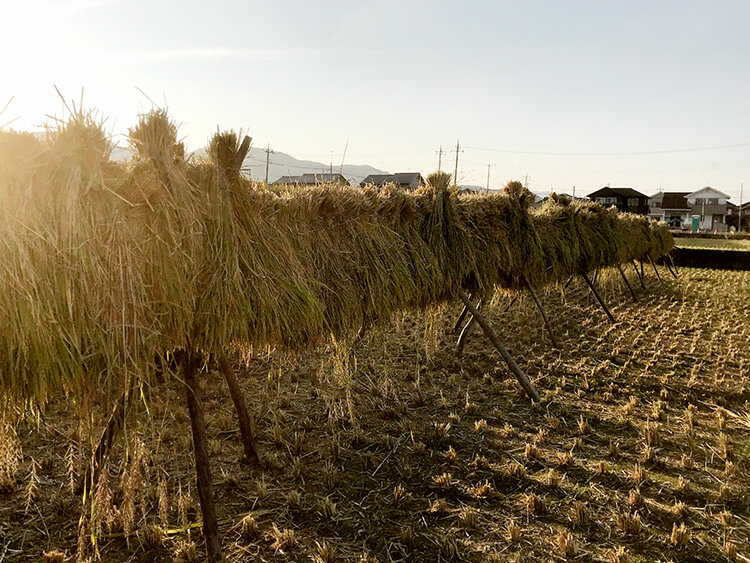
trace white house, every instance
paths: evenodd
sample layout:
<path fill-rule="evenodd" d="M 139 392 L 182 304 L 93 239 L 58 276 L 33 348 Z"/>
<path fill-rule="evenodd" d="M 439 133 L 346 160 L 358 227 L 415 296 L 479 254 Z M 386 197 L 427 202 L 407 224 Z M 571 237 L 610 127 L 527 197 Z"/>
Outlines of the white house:
<path fill-rule="evenodd" d="M 728 202 L 730 196 L 711 187 L 705 187 L 699 190 L 691 192 L 659 192 L 649 198 L 649 218 L 667 222 L 671 227 L 676 228 L 725 232 L 728 227 L 728 219 L 735 213 L 732 204 Z"/>
<path fill-rule="evenodd" d="M 722 232 L 727 230 L 727 224 L 726 217 L 732 213 L 731 209 L 727 204 L 730 196 L 711 187 L 705 187 L 687 195 L 686 200 L 691 207 L 693 216 L 700 215 L 700 228 L 703 230 L 717 230 Z"/>

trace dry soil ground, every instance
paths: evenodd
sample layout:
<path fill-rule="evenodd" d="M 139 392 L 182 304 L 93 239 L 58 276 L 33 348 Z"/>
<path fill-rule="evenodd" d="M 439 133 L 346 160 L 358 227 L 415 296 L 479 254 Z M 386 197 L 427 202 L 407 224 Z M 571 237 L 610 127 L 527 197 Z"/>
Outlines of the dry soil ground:
<path fill-rule="evenodd" d="M 640 298 L 635 304 L 618 278 L 603 274 L 600 284 L 618 322 L 611 326 L 582 283 L 572 283 L 564 297 L 559 288 L 540 293 L 559 345 L 553 348 L 532 300 L 524 298 L 504 314 L 506 299 L 500 295 L 486 311 L 492 323 L 546 400 L 533 408 L 478 328 L 460 356 L 450 330 L 459 312 L 458 304 L 427 313 L 405 315 L 371 331 L 351 352 L 330 345 L 295 357 L 265 350 L 245 353 L 242 383 L 255 419 L 262 470 L 243 465 L 234 415 L 224 381 L 213 371 L 204 378 L 214 481 L 225 550 L 229 560 L 479 561 L 580 560 L 609 561 L 685 561 L 750 560 L 750 273 L 683 268 L 680 279 L 659 283 L 651 271 L 644 290 L 630 268 L 630 281 Z M 46 550 L 48 559 L 94 554 L 92 530 L 102 561 L 203 560 L 188 423 L 179 382 L 169 376 L 145 392 L 128 416 L 126 441 L 120 438 L 83 518 L 80 498 L 70 490 L 87 456 L 86 435 L 66 401 L 55 402 L 40 420 L 23 422 L 1 445 L 0 455 L 13 474 L 0 493 L 0 561 L 38 560 Z"/>

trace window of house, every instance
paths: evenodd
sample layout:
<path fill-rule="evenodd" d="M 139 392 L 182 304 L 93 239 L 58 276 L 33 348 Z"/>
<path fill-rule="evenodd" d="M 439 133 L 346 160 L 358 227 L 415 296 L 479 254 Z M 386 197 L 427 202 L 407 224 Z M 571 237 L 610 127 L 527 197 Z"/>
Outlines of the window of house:
<path fill-rule="evenodd" d="M 696 201 L 695 199 L 697 205 L 718 205 L 719 201 L 718 198 L 696 198 Z"/>
<path fill-rule="evenodd" d="M 617 203 L 617 198 L 615 197 L 599 197 L 595 200 L 603 205 L 616 205 Z"/>
<path fill-rule="evenodd" d="M 638 207 L 639 205 L 639 198 L 632 197 L 627 199 L 627 203 L 628 207 Z"/>

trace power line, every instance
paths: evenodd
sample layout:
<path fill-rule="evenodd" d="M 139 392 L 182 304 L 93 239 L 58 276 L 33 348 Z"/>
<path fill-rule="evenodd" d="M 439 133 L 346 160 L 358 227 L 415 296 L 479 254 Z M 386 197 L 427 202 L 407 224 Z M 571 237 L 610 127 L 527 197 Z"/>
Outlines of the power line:
<path fill-rule="evenodd" d="M 536 151 L 528 151 L 509 149 L 467 146 L 463 147 L 468 150 L 473 150 L 513 154 L 545 156 L 589 156 L 593 157 L 600 156 L 635 156 L 682 153 L 721 150 L 750 147 L 750 143 L 739 143 L 735 144 L 721 145 L 699 147 L 670 149 L 646 151 L 624 152 L 558 152 Z"/>

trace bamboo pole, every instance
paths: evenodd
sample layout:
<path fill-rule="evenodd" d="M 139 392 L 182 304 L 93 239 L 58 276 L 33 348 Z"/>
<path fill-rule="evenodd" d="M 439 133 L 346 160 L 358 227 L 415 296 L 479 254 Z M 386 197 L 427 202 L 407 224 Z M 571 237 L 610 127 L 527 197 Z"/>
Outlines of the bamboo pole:
<path fill-rule="evenodd" d="M 678 277 L 676 271 L 676 267 L 670 253 L 664 256 L 664 263 L 667 269 L 676 280 Z"/>
<path fill-rule="evenodd" d="M 585 272 L 580 273 L 592 292 L 609 319 L 612 323 L 616 323 L 615 319 L 600 296 L 599 295 L 591 281 L 587 276 Z"/>
<path fill-rule="evenodd" d="M 476 319 L 473 315 L 468 321 L 461 332 L 458 339 L 457 344 L 457 350 L 459 354 L 462 353 L 469 336 L 472 331 L 474 326 L 476 322 Z M 478 302 L 477 310 L 480 311 L 483 309 L 484 300 L 482 299 Z M 468 307 L 467 310 L 468 313 Z"/>
<path fill-rule="evenodd" d="M 522 387 L 528 396 L 535 402 L 541 402 L 540 397 L 528 378 L 519 367 L 506 348 L 499 339 L 487 321 L 475 307 L 471 301 L 463 291 L 459 288 L 458 292 L 459 296 L 471 314 L 475 318 L 491 341 L 503 358 L 505 362 L 517 378 Z"/>
<path fill-rule="evenodd" d="M 655 272 L 658 279 L 661 283 L 664 283 L 661 277 L 655 264 L 651 258 L 652 257 L 648 256 L 648 260 L 652 266 Z"/>
<path fill-rule="evenodd" d="M 468 313 L 468 309 L 464 306 L 451 332 L 451 333 L 455 335 L 456 334 L 463 323 Z"/>
<path fill-rule="evenodd" d="M 226 355 L 223 353 L 218 356 L 218 361 L 219 367 L 227 383 L 239 422 L 240 434 L 244 449 L 246 461 L 256 467 L 259 463 L 259 459 L 254 442 L 251 419 L 248 412 L 244 396 L 241 389 L 235 373 Z"/>
<path fill-rule="evenodd" d="M 197 485 L 202 515 L 203 531 L 209 563 L 221 563 L 223 559 L 212 485 L 208 449 L 208 444 L 202 402 L 202 394 L 199 381 L 197 377 L 198 361 L 195 356 L 187 358 L 184 367 L 186 398 L 190 419 L 193 440 Z"/>
<path fill-rule="evenodd" d="M 549 323 L 547 316 L 535 291 L 531 285 L 527 280 L 526 285 L 540 313 L 548 333 L 553 346 L 558 348 L 558 345 L 553 332 Z"/>
<path fill-rule="evenodd" d="M 639 272 L 638 267 L 635 261 L 633 259 L 632 263 L 638 278 L 641 284 L 643 289 L 646 290 L 646 287 L 641 273 Z"/>
<path fill-rule="evenodd" d="M 671 252 L 667 255 L 667 256 L 669 260 L 671 263 L 673 270 L 674 268 L 674 272 L 676 279 L 678 276 L 678 268 L 673 258 L 673 256 Z"/>
<path fill-rule="evenodd" d="M 635 302 L 639 301 L 638 300 L 634 291 L 629 283 L 629 282 L 620 264 L 618 262 L 617 267 L 617 268 L 622 278 L 630 292 L 633 300 Z"/>

